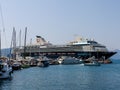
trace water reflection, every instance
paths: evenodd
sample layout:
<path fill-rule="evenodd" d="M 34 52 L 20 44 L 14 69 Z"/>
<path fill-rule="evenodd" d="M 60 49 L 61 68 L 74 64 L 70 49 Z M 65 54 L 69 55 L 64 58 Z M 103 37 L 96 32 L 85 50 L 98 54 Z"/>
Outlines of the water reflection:
<path fill-rule="evenodd" d="M 30 68 L 18 71 L 15 71 L 13 74 L 13 78 L 10 80 L 3 80 L 5 81 L 0 80 L 0 90 L 114 90 L 118 90 L 120 89 L 119 85 L 120 81 L 120 71 L 119 73 L 120 68 L 120 64 L 110 64 L 108 65 L 102 65 L 99 67 L 93 67 L 77 65 L 60 65 L 50 66 L 49 68 L 45 68 L 35 67 Z"/>

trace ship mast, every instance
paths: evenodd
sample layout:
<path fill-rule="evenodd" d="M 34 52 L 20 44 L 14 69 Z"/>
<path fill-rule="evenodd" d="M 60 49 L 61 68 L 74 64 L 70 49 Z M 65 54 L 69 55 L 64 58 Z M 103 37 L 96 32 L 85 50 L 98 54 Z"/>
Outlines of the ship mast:
<path fill-rule="evenodd" d="M 13 53 L 12 58 L 16 60 L 16 49 L 15 51 L 16 47 L 16 34 L 15 27 L 13 27 L 12 37 L 11 41 L 10 50 L 9 60 L 11 57 L 11 53 L 12 55 Z"/>
<path fill-rule="evenodd" d="M 32 39 L 30 39 L 30 52 L 29 56 L 31 57 L 31 51 L 32 43 Z"/>
<path fill-rule="evenodd" d="M 25 34 L 24 45 L 24 60 L 26 57 L 26 40 L 27 30 L 27 26 L 25 29 Z"/>
<path fill-rule="evenodd" d="M 13 47 L 14 53 L 13 57 L 16 61 L 16 49 L 15 51 L 16 47 L 16 34 L 15 27 L 13 27 Z"/>
<path fill-rule="evenodd" d="M 19 36 L 19 47 L 21 47 L 21 31 L 20 29 Z"/>

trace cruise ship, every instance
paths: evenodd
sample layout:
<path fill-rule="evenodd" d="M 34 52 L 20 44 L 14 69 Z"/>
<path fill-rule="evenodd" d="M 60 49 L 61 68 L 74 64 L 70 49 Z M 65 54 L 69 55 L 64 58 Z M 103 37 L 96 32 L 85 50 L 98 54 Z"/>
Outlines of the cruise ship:
<path fill-rule="evenodd" d="M 49 58 L 54 58 L 54 59 L 59 57 L 62 56 L 69 56 L 79 58 L 86 59 L 90 57 L 94 56 L 99 59 L 102 58 L 107 59 L 109 58 L 117 52 L 110 51 L 106 48 L 107 47 L 99 43 L 94 40 L 82 38 L 81 37 L 77 37 L 75 40 L 68 43 L 64 45 L 54 45 L 46 41 L 43 37 L 39 36 L 36 36 L 36 42 L 35 44 L 25 45 L 27 46 L 17 47 L 14 51 L 14 52 L 17 56 L 18 57 L 29 57 L 27 56 L 34 57 L 45 56 Z"/>

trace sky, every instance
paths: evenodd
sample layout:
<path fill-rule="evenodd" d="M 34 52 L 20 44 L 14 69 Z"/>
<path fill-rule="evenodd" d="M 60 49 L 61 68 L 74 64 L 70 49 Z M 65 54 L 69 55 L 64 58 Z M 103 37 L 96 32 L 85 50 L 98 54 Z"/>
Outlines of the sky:
<path fill-rule="evenodd" d="M 36 35 L 39 35 L 45 38 L 45 39 L 53 44 L 65 44 L 71 41 L 73 41 L 76 36 L 78 36 L 86 38 L 91 39 L 91 38 L 102 44 L 106 46 L 109 50 L 120 49 L 120 39 L 119 41 L 120 35 L 120 0 L 0 0 L 0 6 L 1 4 L 0 13 L 2 13 L 0 17 L 0 28 L 2 36 L 2 48 L 10 47 L 10 44 L 12 36 L 13 27 L 15 27 L 15 29 L 17 33 L 17 44 L 19 40 L 19 35 L 20 29 L 22 32 L 22 42 L 24 42 L 24 39 L 25 27 L 27 27 L 27 43 L 30 43 L 31 38 L 34 44 Z M 5 28 L 5 31 L 2 29 Z"/>

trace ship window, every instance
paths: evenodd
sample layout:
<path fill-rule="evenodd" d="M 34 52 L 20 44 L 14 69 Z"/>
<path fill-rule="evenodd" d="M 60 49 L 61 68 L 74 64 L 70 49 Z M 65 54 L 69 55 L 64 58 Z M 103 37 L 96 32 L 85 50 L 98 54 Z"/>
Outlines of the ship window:
<path fill-rule="evenodd" d="M 88 43 L 93 44 L 97 44 L 97 42 L 93 41 L 87 41 Z"/>
<path fill-rule="evenodd" d="M 0 65 L 0 70 L 4 69 L 3 68 L 3 65 Z"/>

